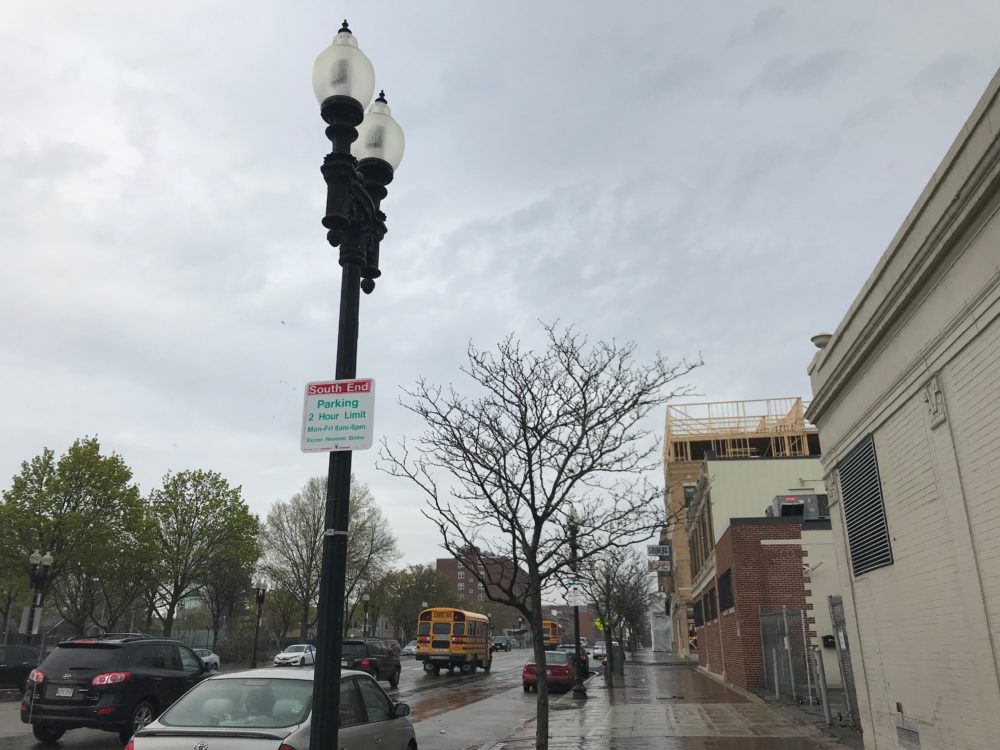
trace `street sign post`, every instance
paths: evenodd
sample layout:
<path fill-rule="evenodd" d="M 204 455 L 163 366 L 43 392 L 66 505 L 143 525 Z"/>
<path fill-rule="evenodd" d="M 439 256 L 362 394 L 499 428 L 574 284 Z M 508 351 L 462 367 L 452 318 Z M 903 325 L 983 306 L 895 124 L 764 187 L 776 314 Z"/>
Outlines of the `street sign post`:
<path fill-rule="evenodd" d="M 568 606 L 584 606 L 583 597 L 583 591 L 582 586 L 578 583 L 570 583 L 568 586 L 566 596 L 566 601 Z"/>
<path fill-rule="evenodd" d="M 662 556 L 671 557 L 671 547 L 669 543 L 665 544 L 659 545 L 647 545 L 647 555 L 657 557 Z"/>
<path fill-rule="evenodd" d="M 303 453 L 364 450 L 370 449 L 373 443 L 374 383 L 373 379 L 348 379 L 342 380 L 308 382 L 305 387 L 304 405 L 300 447 Z"/>

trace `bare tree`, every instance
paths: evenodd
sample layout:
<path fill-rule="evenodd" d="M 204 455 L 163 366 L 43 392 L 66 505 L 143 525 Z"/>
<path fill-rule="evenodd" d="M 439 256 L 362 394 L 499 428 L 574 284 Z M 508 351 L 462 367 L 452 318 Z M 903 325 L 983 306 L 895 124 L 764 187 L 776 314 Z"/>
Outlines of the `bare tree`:
<path fill-rule="evenodd" d="M 659 531 L 665 523 L 660 493 L 644 477 L 658 465 L 658 443 L 645 420 L 650 411 L 673 396 L 689 393 L 687 388 L 664 391 L 701 362 L 670 364 L 659 355 L 647 366 L 634 362 L 634 343 L 592 342 L 571 330 L 545 326 L 546 346 L 538 351 L 525 348 L 511 335 L 490 352 L 470 345 L 462 371 L 471 381 L 476 395 L 468 396 L 421 380 L 405 394 L 403 405 L 423 420 L 426 429 L 413 444 L 405 441 L 394 449 L 384 442 L 381 469 L 413 481 L 429 498 L 425 515 L 439 527 L 444 547 L 481 581 L 490 599 L 519 609 L 531 625 L 538 675 L 536 748 L 548 747 L 548 699 L 542 631 L 541 593 L 571 564 L 566 529 L 571 507 L 575 505 L 581 543 L 578 558 L 581 562 L 606 550 L 624 548 Z"/>
<path fill-rule="evenodd" d="M 607 657 L 609 661 L 609 677 L 613 680 L 613 673 L 623 674 L 623 665 L 615 656 L 612 643 L 616 638 L 623 647 L 625 643 L 623 634 L 626 628 L 633 633 L 642 628 L 643 617 L 648 616 L 650 596 L 649 591 L 649 575 L 647 562 L 637 550 L 631 549 L 603 553 L 591 561 L 590 565 L 580 568 L 579 577 L 602 623 Z"/>
<path fill-rule="evenodd" d="M 318 600 L 322 555 L 327 477 L 316 477 L 308 480 L 302 489 L 287 502 L 278 502 L 272 508 L 263 529 L 264 571 L 267 577 L 295 599 L 299 606 L 301 634 L 303 638 L 315 620 L 314 608 Z M 381 510 L 367 484 L 360 483 L 352 476 L 347 564 L 347 582 L 346 601 L 356 604 L 363 592 L 386 574 L 398 554 L 398 545 Z"/>

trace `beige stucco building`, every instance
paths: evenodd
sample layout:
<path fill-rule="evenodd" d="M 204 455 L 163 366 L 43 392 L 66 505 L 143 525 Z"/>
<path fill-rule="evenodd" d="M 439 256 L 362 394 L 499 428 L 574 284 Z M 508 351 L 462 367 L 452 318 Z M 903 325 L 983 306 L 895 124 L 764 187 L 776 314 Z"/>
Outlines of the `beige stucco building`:
<path fill-rule="evenodd" d="M 992 82 L 832 337 L 814 338 L 819 350 L 809 368 L 814 395 L 808 414 L 820 431 L 834 533 L 866 747 L 972 750 L 1000 748 L 1000 333 L 1000 73 Z"/>

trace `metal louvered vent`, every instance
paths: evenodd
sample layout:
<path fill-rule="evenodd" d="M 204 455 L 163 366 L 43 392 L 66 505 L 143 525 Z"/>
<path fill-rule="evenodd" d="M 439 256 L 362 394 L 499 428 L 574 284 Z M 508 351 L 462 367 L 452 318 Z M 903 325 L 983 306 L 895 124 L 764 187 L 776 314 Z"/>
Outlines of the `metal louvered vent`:
<path fill-rule="evenodd" d="M 913 729 L 897 725 L 896 727 L 897 739 L 897 744 L 906 750 L 920 750 L 921 746 L 920 741 L 920 736 L 918 731 Z"/>
<path fill-rule="evenodd" d="M 875 569 L 893 564 L 893 560 L 873 438 L 870 434 L 848 454 L 837 466 L 853 573 L 855 577 Z"/>

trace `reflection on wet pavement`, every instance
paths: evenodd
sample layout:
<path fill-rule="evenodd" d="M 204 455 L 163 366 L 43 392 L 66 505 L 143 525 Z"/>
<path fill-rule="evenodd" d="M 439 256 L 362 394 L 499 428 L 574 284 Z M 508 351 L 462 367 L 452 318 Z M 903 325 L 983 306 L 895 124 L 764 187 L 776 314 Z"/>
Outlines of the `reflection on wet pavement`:
<path fill-rule="evenodd" d="M 616 676 L 614 686 L 606 686 L 602 677 L 591 680 L 588 686 L 588 697 L 581 710 L 559 710 L 568 702 L 575 707 L 580 704 L 569 697 L 556 701 L 549 721 L 550 749 L 555 750 L 653 750 L 817 750 L 842 747 L 838 742 L 776 708 L 754 700 L 700 673 L 692 666 L 654 665 L 637 658 L 627 664 L 625 676 Z M 498 745 L 493 750 L 526 750 L 534 746 L 535 726 L 532 722 Z"/>

